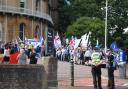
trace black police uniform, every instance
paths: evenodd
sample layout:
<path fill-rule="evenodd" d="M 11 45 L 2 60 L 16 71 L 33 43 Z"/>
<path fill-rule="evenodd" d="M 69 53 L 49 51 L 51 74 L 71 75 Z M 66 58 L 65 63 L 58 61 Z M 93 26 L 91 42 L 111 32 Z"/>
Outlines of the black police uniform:
<path fill-rule="evenodd" d="M 114 65 L 113 67 L 114 61 L 114 57 L 111 53 L 109 56 L 108 54 L 108 85 L 109 89 L 115 89 L 114 76 L 114 70 L 116 69 Z"/>

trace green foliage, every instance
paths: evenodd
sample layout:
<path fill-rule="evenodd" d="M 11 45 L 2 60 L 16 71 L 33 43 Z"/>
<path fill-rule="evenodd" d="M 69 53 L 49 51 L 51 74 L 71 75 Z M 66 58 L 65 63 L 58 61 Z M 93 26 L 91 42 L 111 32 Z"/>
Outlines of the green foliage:
<path fill-rule="evenodd" d="M 104 22 L 100 19 L 95 17 L 91 18 L 93 17 L 81 17 L 75 21 L 72 25 L 68 26 L 66 33 L 66 36 L 71 37 L 73 35 L 79 37 L 80 37 L 86 33 L 91 32 L 92 32 L 91 37 L 91 41 L 94 42 L 99 38 L 99 39 L 101 43 L 104 41 Z"/>
<path fill-rule="evenodd" d="M 82 16 L 92 17 L 96 17 L 98 15 L 97 13 L 99 9 L 99 7 L 100 6 L 96 5 L 96 1 L 94 0 L 67 0 L 71 2 L 71 6 L 69 6 L 63 1 L 65 0 L 59 0 L 59 24 L 60 22 L 59 26 L 60 24 L 59 29 L 59 31 L 65 32 L 65 29 L 75 21 L 77 21 L 75 20 Z"/>
<path fill-rule="evenodd" d="M 105 32 L 101 32 L 96 29 L 100 29 L 104 30 L 104 28 L 99 24 L 92 20 L 94 17 L 98 19 L 99 17 L 103 24 L 103 21 L 105 21 L 105 6 L 106 0 L 67 0 L 71 2 L 71 6 L 69 6 L 63 1 L 65 0 L 59 0 L 59 31 L 64 33 L 68 36 L 74 35 L 79 36 L 80 36 L 83 34 L 84 34 L 89 31 L 92 31 L 92 33 L 96 33 L 92 35 L 92 40 L 98 39 L 96 38 L 102 39 L 104 38 L 103 33 Z M 128 0 L 108 0 L 108 32 L 107 36 L 108 38 L 107 40 L 108 46 L 115 40 L 119 46 L 120 47 L 126 47 L 127 45 L 127 41 L 128 37 L 127 36 L 128 34 L 123 34 L 123 29 L 128 27 L 127 25 L 128 21 Z M 101 35 L 97 35 L 100 33 L 102 33 Z M 88 18 L 85 19 L 84 16 Z M 83 21 L 86 20 L 88 21 Z M 69 30 L 72 29 L 74 30 Z M 83 18 L 84 20 L 82 20 Z"/>
<path fill-rule="evenodd" d="M 125 43 L 124 41 L 125 37 L 123 33 L 123 29 L 126 28 L 127 28 L 128 18 L 127 13 L 128 15 L 128 0 L 107 0 L 109 1 L 108 4 L 108 8 L 109 6 L 108 11 L 108 29 L 109 31 L 113 31 L 112 36 L 111 34 L 111 39 L 114 40 L 116 40 L 120 48 L 121 47 L 125 46 L 126 41 Z"/>

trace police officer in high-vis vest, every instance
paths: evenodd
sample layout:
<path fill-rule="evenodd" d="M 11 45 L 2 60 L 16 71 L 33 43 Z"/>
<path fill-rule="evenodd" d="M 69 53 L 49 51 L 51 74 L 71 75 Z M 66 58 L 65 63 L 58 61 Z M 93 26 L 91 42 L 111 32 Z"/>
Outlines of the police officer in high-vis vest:
<path fill-rule="evenodd" d="M 102 63 L 102 59 L 101 61 L 102 57 L 102 53 L 96 48 L 94 48 L 94 50 L 91 56 L 92 61 L 91 62 L 92 68 L 91 72 L 92 72 L 93 79 L 94 89 L 102 89 L 101 82 L 101 66 L 100 66 Z"/>

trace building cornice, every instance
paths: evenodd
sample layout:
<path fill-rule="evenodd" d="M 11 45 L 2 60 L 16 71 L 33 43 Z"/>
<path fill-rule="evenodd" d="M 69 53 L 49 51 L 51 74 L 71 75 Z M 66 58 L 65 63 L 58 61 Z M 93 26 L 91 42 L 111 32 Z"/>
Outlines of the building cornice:
<path fill-rule="evenodd" d="M 38 11 L 34 11 L 30 9 L 22 8 L 14 7 L 12 6 L 0 5 L 0 12 L 7 13 L 17 14 L 22 15 L 30 16 L 36 18 L 34 17 L 45 20 L 49 22 L 53 25 L 53 22 L 51 16 L 43 12 Z"/>

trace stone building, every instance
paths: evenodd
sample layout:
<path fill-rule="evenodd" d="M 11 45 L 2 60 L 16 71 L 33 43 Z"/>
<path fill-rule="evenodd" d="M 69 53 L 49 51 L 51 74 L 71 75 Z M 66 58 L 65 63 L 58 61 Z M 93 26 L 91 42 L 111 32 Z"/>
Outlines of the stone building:
<path fill-rule="evenodd" d="M 49 0 L 49 11 L 51 12 L 49 12 L 53 20 L 54 26 L 54 28 L 57 32 L 58 28 L 58 23 L 59 25 L 58 20 L 58 0 Z"/>
<path fill-rule="evenodd" d="M 54 28 L 54 24 L 56 29 L 57 27 L 57 21 L 55 21 L 57 18 L 53 21 L 52 18 L 53 17 L 58 14 L 56 12 L 57 0 L 53 3 L 54 0 L 0 0 L 0 41 L 3 42 L 9 42 L 19 38 L 24 41 L 26 36 L 26 38 L 33 38 L 35 37 L 39 39 L 42 35 L 45 39 L 46 35 L 46 30 L 47 32 L 49 28 Z M 51 17 L 52 13 L 54 15 Z M 52 5 L 53 4 L 55 5 Z"/>

